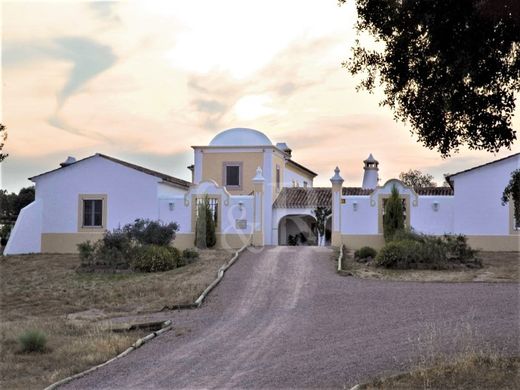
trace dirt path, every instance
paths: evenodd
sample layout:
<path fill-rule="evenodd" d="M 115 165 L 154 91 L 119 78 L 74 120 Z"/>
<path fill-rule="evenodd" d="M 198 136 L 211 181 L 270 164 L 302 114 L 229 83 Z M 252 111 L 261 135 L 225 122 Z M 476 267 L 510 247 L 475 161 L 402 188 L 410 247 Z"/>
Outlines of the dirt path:
<path fill-rule="evenodd" d="M 70 384 L 68 388 L 304 388 L 340 388 L 382 373 L 404 370 L 419 353 L 417 338 L 425 334 L 435 338 L 439 348 L 448 351 L 457 347 L 462 329 L 467 324 L 471 324 L 471 331 L 479 336 L 470 342 L 482 345 L 490 343 L 505 351 L 518 354 L 518 284 L 475 284 L 408 283 L 362 280 L 337 276 L 330 249 L 306 247 L 270 247 L 257 254 L 247 253 L 227 272 L 223 282 L 212 292 L 202 309 L 172 313 L 172 319 L 177 327 L 177 332 L 170 332 L 151 342 L 127 357 Z"/>

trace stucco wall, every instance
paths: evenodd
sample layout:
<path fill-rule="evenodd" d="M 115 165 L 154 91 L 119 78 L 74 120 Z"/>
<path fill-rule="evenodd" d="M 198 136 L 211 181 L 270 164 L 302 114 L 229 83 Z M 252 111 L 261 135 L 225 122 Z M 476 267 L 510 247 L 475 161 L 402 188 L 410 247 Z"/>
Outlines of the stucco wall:
<path fill-rule="evenodd" d="M 253 190 L 252 178 L 255 176 L 257 167 L 263 165 L 263 151 L 236 151 L 232 148 L 225 152 L 214 152 L 210 150 L 204 150 L 202 154 L 202 174 L 201 181 L 210 180 L 214 180 L 218 185 L 223 185 L 223 167 L 224 162 L 240 162 L 242 165 L 242 188 L 239 190 L 227 189 L 231 194 L 240 195 L 245 195 L 250 194 Z"/>
<path fill-rule="evenodd" d="M 511 172 L 520 167 L 520 155 L 488 165 L 453 177 L 455 191 L 454 200 L 454 232 L 470 235 L 511 235 L 510 225 L 509 205 L 502 206 L 500 198 L 504 189 L 510 180 Z"/>
<path fill-rule="evenodd" d="M 285 166 L 284 187 L 293 187 L 293 181 L 297 183 L 300 187 L 304 187 L 304 181 L 308 182 L 308 187 L 312 187 L 313 183 L 313 179 L 311 175 L 306 174 L 301 170 L 293 166 L 289 162 Z"/>
<path fill-rule="evenodd" d="M 8 242 L 4 250 L 4 254 L 9 255 L 27 253 L 37 253 L 41 251 L 42 211 L 42 201 L 40 199 L 32 202 L 21 210 L 11 234 Z"/>
<path fill-rule="evenodd" d="M 453 222 L 454 208 L 453 210 L 454 198 L 451 196 L 419 196 L 417 206 L 411 208 L 411 227 L 417 231 L 428 234 L 440 235 L 453 232 Z M 438 204 L 436 212 L 434 209 L 434 204 Z"/>
<path fill-rule="evenodd" d="M 110 230 L 131 222 L 137 218 L 149 218 L 154 220 L 158 219 L 157 191 L 157 184 L 160 179 L 123 166 L 100 157 L 96 156 L 55 172 L 36 178 L 36 198 L 43 200 L 42 227 L 42 233 L 78 233 L 78 216 L 79 194 L 107 194 L 107 224 L 106 228 Z"/>

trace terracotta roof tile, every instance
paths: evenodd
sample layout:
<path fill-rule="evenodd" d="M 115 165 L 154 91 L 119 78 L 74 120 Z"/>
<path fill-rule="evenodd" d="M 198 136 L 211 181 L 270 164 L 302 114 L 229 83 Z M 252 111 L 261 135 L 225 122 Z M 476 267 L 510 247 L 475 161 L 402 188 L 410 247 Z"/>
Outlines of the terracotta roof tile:
<path fill-rule="evenodd" d="M 316 207 L 320 206 L 325 207 L 331 207 L 332 203 L 332 195 L 331 188 L 311 187 L 307 188 L 301 187 L 288 187 L 283 188 L 273 204 L 273 208 L 299 208 Z"/>
<path fill-rule="evenodd" d="M 343 187 L 342 192 L 343 196 L 366 196 L 371 194 L 374 190 L 372 189 L 366 189 L 359 187 Z"/>
<path fill-rule="evenodd" d="M 427 196 L 453 196 L 454 192 L 452 188 L 450 187 L 422 187 L 420 188 L 416 188 L 415 190 L 418 195 Z"/>

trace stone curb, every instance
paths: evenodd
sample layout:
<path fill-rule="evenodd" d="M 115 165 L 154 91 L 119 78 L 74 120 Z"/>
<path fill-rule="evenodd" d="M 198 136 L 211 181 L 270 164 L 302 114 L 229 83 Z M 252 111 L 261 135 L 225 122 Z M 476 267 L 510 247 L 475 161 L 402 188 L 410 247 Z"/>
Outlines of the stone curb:
<path fill-rule="evenodd" d="M 341 245 L 340 248 L 340 250 L 338 258 L 338 264 L 337 271 L 340 272 L 342 271 L 342 261 L 344 253 L 344 245 Z"/>
<path fill-rule="evenodd" d="M 177 305 L 165 306 L 159 311 L 171 310 L 190 309 L 194 309 L 199 308 L 202 304 L 207 295 L 219 284 L 223 277 L 226 270 L 232 266 L 236 261 L 241 253 L 250 245 L 247 243 L 234 253 L 233 257 L 227 263 L 220 267 L 217 273 L 217 277 L 202 293 L 197 299 L 194 303 L 189 304 Z"/>
<path fill-rule="evenodd" d="M 160 330 L 153 332 L 146 336 L 137 340 L 133 345 L 115 357 L 110 359 L 105 362 L 90 368 L 77 374 L 70 376 L 52 384 L 45 388 L 44 390 L 53 390 L 73 380 L 78 379 L 108 364 L 127 355 L 134 350 L 140 347 L 149 341 L 163 333 L 171 329 L 173 323 L 169 320 L 163 323 L 163 326 Z"/>

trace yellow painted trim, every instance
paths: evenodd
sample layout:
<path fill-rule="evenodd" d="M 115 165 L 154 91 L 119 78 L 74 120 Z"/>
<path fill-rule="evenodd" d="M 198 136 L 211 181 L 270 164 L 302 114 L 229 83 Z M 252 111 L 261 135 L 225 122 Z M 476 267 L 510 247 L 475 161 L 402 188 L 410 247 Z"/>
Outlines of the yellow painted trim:
<path fill-rule="evenodd" d="M 476 235 L 470 235 L 466 236 L 469 244 L 472 248 L 485 251 L 520 251 L 520 238 L 517 233 L 513 235 L 506 236 Z"/>
<path fill-rule="evenodd" d="M 372 235 L 341 235 L 341 241 L 347 248 L 355 250 L 359 249 L 364 246 L 368 246 L 373 248 L 377 250 L 381 249 L 385 243 L 384 236 L 381 234 L 376 234 Z"/>
<path fill-rule="evenodd" d="M 78 253 L 77 244 L 87 241 L 95 242 L 102 238 L 105 232 L 79 232 L 77 233 L 42 233 L 41 238 L 41 249 L 42 253 Z"/>
<path fill-rule="evenodd" d="M 78 216 L 77 220 L 78 232 L 105 232 L 107 225 L 107 212 L 108 214 L 107 205 L 107 194 L 78 194 Z M 97 227 L 83 226 L 83 200 L 102 200 L 102 227 Z"/>

